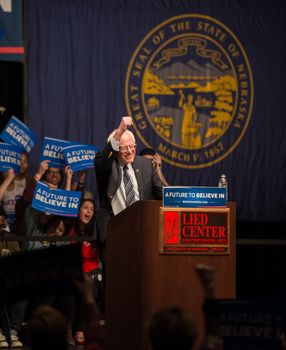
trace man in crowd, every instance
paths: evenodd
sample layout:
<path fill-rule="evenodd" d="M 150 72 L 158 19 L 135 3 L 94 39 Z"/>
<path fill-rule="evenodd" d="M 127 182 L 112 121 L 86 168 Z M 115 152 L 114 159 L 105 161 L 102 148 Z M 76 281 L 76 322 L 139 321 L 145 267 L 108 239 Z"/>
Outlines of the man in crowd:
<path fill-rule="evenodd" d="M 134 135 L 129 129 L 133 124 L 131 116 L 126 116 L 121 119 L 119 126 L 109 136 L 107 144 L 101 152 L 98 152 L 95 158 L 95 169 L 100 205 L 97 215 L 98 227 L 101 242 L 104 243 L 106 238 L 107 223 L 112 216 L 117 214 L 136 201 L 141 200 L 162 199 L 162 183 L 156 171 L 152 165 L 152 161 L 143 157 L 136 156 L 136 143 Z"/>
<path fill-rule="evenodd" d="M 156 169 L 158 176 L 165 187 L 170 185 L 168 183 L 162 172 L 162 161 L 160 155 L 152 148 L 145 148 L 140 151 L 139 155 L 152 160 L 153 167 Z"/>

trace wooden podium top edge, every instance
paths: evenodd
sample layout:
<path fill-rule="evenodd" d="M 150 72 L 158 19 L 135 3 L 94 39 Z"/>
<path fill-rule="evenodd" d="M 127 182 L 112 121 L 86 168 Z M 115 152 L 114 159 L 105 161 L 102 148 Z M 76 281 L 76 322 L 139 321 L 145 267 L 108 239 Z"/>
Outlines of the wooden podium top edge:
<path fill-rule="evenodd" d="M 180 207 L 160 207 L 160 210 L 163 211 L 193 211 L 198 212 L 202 211 L 211 212 L 229 212 L 231 208 L 227 207 L 204 207 L 190 208 L 184 207 L 186 208 Z"/>

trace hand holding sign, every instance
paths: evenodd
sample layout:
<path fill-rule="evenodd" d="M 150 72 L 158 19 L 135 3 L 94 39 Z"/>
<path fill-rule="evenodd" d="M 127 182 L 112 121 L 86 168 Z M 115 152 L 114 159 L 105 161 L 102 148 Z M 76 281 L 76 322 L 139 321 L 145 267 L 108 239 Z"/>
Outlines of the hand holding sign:
<path fill-rule="evenodd" d="M 45 160 L 41 162 L 39 166 L 38 170 L 35 176 L 35 178 L 37 181 L 41 180 L 41 179 L 44 174 L 48 169 L 49 167 L 49 162 L 51 161 L 47 160 Z"/>
<path fill-rule="evenodd" d="M 64 169 L 64 172 L 67 178 L 71 179 L 73 175 L 73 171 L 70 166 L 66 166 Z"/>
<path fill-rule="evenodd" d="M 9 169 L 7 172 L 7 179 L 11 182 L 13 181 L 15 177 L 15 173 L 14 169 Z"/>
<path fill-rule="evenodd" d="M 71 186 L 72 180 L 73 172 L 70 166 L 66 166 L 64 169 L 64 172 L 66 176 L 66 190 L 71 190 Z"/>
<path fill-rule="evenodd" d="M 15 174 L 14 169 L 9 169 L 6 173 L 3 181 L 0 186 L 0 201 L 2 201 L 4 195 L 7 189 L 11 184 L 15 177 Z M 7 212 L 6 214 L 6 220 L 7 218 Z"/>
<path fill-rule="evenodd" d="M 77 190 L 82 189 L 83 185 L 84 186 L 87 173 L 87 171 L 86 170 L 82 170 L 77 173 L 77 180 L 72 182 L 72 184 L 71 189 L 73 190 Z"/>

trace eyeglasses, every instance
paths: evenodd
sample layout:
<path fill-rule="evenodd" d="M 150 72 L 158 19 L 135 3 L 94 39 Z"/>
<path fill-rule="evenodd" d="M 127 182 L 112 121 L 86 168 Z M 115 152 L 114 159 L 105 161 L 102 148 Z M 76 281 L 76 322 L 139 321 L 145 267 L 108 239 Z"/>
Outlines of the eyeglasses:
<path fill-rule="evenodd" d="M 135 151 L 136 147 L 136 145 L 131 145 L 127 146 L 120 146 L 119 149 L 121 153 L 125 153 L 129 151 L 131 152 Z"/>

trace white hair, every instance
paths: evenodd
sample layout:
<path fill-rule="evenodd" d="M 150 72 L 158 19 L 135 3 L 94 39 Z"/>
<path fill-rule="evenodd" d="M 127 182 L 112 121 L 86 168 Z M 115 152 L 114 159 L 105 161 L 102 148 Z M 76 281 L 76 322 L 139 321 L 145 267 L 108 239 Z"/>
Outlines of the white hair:
<path fill-rule="evenodd" d="M 130 135 L 134 142 L 135 144 L 136 142 L 136 141 L 134 133 L 127 129 L 123 134 L 127 134 Z M 107 142 L 110 142 L 111 139 L 114 135 L 117 129 L 115 129 L 108 137 Z"/>

